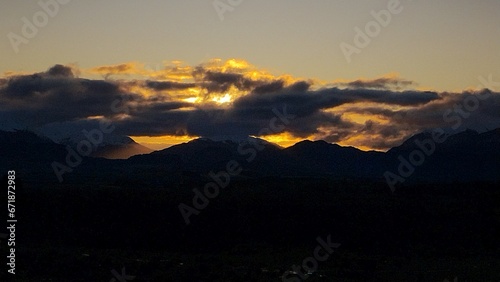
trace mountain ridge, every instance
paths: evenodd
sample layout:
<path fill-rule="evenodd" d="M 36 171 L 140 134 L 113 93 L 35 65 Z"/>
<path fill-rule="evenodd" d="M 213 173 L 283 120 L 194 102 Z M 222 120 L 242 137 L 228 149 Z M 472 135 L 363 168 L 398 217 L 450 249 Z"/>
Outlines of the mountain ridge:
<path fill-rule="evenodd" d="M 415 172 L 407 181 L 454 181 L 499 180 L 500 164 L 500 128 L 486 132 L 464 131 L 448 136 L 445 142 L 427 147 L 433 149 L 431 154 L 421 147 L 421 143 L 429 142 L 433 136 L 428 132 L 415 134 L 400 145 L 386 152 L 370 151 L 363 151 L 354 147 L 346 147 L 320 140 L 316 141 L 304 140 L 286 148 L 282 148 L 274 144 L 258 138 L 252 138 L 245 141 L 236 141 L 228 140 L 216 141 L 206 138 L 199 138 L 158 151 L 135 155 L 121 161 L 90 157 L 84 158 L 81 168 L 76 168 L 75 173 L 80 177 L 87 178 L 97 174 L 110 175 L 114 178 L 119 178 L 119 173 L 142 178 L 141 173 L 148 175 L 154 172 L 157 179 L 164 179 L 187 172 L 193 175 L 207 175 L 211 172 L 223 171 L 229 161 L 235 161 L 243 168 L 238 177 L 263 177 L 270 176 L 354 178 L 364 178 L 384 180 L 384 173 L 388 171 L 397 173 L 402 159 L 411 160 L 412 154 L 420 154 L 426 158 L 422 164 L 415 165 Z M 41 166 L 46 174 L 50 170 L 50 161 L 61 161 L 65 159 L 67 149 L 65 145 L 58 144 L 28 131 L 16 131 L 12 132 L 0 131 L 0 145 L 12 152 L 18 151 L 22 154 L 8 153 L 0 153 L 0 161 L 5 164 L 15 164 L 35 169 Z M 27 141 L 35 145 L 26 146 Z M 96 167 L 102 171 L 97 172 Z"/>

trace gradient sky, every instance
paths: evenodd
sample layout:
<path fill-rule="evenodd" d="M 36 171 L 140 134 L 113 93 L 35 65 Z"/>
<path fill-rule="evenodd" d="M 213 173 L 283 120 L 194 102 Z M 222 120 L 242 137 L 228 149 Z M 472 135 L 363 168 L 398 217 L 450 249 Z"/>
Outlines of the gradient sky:
<path fill-rule="evenodd" d="M 360 54 L 354 54 L 349 64 L 340 48 L 342 42 L 354 45 L 355 27 L 364 28 L 373 18 L 370 12 L 385 9 L 390 1 L 361 0 L 357 1 L 319 0 L 312 1 L 260 0 L 244 0 L 221 20 L 211 0 L 132 1 L 128 0 L 90 1 L 73 0 L 61 6 L 59 12 L 47 22 L 27 44 L 20 44 L 18 54 L 14 50 L 7 35 L 12 32 L 22 36 L 23 16 L 32 21 L 33 15 L 42 10 L 36 1 L 16 1 L 0 0 L 0 35 L 0 76 L 9 79 L 16 75 L 43 72 L 56 64 L 71 66 L 73 73 L 80 77 L 95 79 L 133 80 L 138 79 L 172 80 L 172 77 L 154 75 L 143 70 L 165 71 L 165 66 L 182 66 L 191 70 L 203 65 L 206 71 L 235 72 L 248 76 L 252 72 L 258 71 L 257 80 L 266 77 L 269 81 L 282 79 L 287 87 L 300 80 L 310 81 L 313 90 L 331 86 L 352 87 L 348 83 L 358 80 L 371 81 L 382 78 L 408 82 L 402 90 L 437 91 L 441 98 L 444 92 L 462 93 L 465 89 L 478 88 L 479 76 L 500 78 L 500 0 L 467 1 L 463 0 L 401 0 L 402 12 L 391 16 L 391 20 Z M 352 136 L 342 140 L 330 138 L 333 141 L 365 148 L 384 149 L 411 133 L 426 127 L 413 128 L 387 144 L 372 146 L 366 140 L 362 142 Z M 291 141 L 306 137 L 328 139 L 329 135 L 315 134 L 309 131 L 301 135 L 299 131 L 288 133 Z M 117 70 L 98 68 L 129 63 L 131 67 L 115 76 L 107 76 Z M 233 69 L 224 68 L 232 58 L 244 65 Z M 225 94 L 244 95 L 231 89 L 212 99 L 223 99 Z M 400 91 L 396 84 L 390 84 L 385 90 Z M 135 139 L 147 144 L 149 139 L 137 135 Z M 363 107 L 368 108 L 373 101 L 363 100 Z M 219 65 L 214 64 L 214 58 L 220 58 Z M 178 82 L 194 82 L 189 78 Z M 366 124 L 367 118 L 357 120 Z M 180 135 L 178 140 L 189 139 Z"/>

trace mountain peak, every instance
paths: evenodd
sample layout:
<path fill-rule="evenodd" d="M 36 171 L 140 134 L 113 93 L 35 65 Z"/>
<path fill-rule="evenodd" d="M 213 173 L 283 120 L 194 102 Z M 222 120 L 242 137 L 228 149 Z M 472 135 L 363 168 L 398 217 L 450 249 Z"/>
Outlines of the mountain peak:
<path fill-rule="evenodd" d="M 312 141 L 310 140 L 304 140 L 302 141 L 301 141 L 292 146 L 293 147 L 301 147 L 299 148 L 308 147 L 322 148 L 331 147 L 342 147 L 336 144 L 330 143 L 329 143 L 323 140 Z"/>
<path fill-rule="evenodd" d="M 202 142 L 207 144 L 211 143 L 230 144 L 236 144 L 238 145 L 248 143 L 257 143 L 266 145 L 278 148 L 282 148 L 280 146 L 276 144 L 257 137 L 249 136 L 221 136 L 217 137 L 202 137 L 194 139 L 186 143 L 189 144 L 193 144 Z"/>
<path fill-rule="evenodd" d="M 52 141 L 48 138 L 42 135 L 37 134 L 31 131 L 25 130 L 0 130 L 0 141 L 4 142 L 13 143 L 31 144 L 38 143 L 51 143 Z"/>

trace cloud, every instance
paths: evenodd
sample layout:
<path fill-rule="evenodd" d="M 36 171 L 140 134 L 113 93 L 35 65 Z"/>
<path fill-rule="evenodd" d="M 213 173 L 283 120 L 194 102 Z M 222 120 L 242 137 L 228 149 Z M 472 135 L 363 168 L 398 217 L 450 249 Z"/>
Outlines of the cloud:
<path fill-rule="evenodd" d="M 270 83 L 258 86 L 253 89 L 253 93 L 257 94 L 261 94 L 277 92 L 283 89 L 284 85 L 284 81 L 278 80 L 279 81 L 274 81 Z"/>
<path fill-rule="evenodd" d="M 339 81 L 337 84 L 340 86 L 357 89 L 391 89 L 398 90 L 405 89 L 412 86 L 416 85 L 416 83 L 410 80 L 406 80 L 401 78 L 399 78 L 397 74 L 389 74 L 383 77 L 372 79 L 359 79 L 352 81 Z"/>
<path fill-rule="evenodd" d="M 146 86 L 147 87 L 158 91 L 167 90 L 182 90 L 192 88 L 196 86 L 196 84 L 192 83 L 182 83 L 170 81 L 151 81 L 149 80 L 145 82 Z"/>
<path fill-rule="evenodd" d="M 50 76 L 55 76 L 70 77 L 70 78 L 74 77 L 74 75 L 71 67 L 66 66 L 58 64 L 50 68 L 46 73 Z"/>
<path fill-rule="evenodd" d="M 384 78 L 346 82 L 342 88 L 317 85 L 311 80 L 298 79 L 287 75 L 273 76 L 242 61 L 213 61 L 197 66 L 173 66 L 152 72 L 147 78 L 109 79 L 110 74 L 120 75 L 144 72 L 134 64 L 98 67 L 93 69 L 107 76 L 107 80 L 79 78 L 74 75 L 80 71 L 73 66 L 56 65 L 43 72 L 28 74 L 13 74 L 0 78 L 0 119 L 14 121 L 29 129 L 52 128 L 57 124 L 92 129 L 96 122 L 96 117 L 109 120 L 116 126 L 116 133 L 133 136 L 205 136 L 209 137 L 258 135 L 276 115 L 273 110 L 284 111 L 295 116 L 294 120 L 284 128 L 286 135 L 296 138 L 323 139 L 327 141 L 367 148 L 384 150 L 396 145 L 412 134 L 426 129 L 438 127 L 449 127 L 454 125 L 443 118 L 444 113 L 455 110 L 472 96 L 478 97 L 486 92 L 466 91 L 459 93 L 421 91 L 408 89 L 395 90 L 399 87 L 415 85 L 405 80 Z M 487 100 L 477 99 L 480 103 L 475 111 L 462 120 L 461 126 L 479 130 L 500 127 L 500 93 L 488 92 L 492 95 Z M 183 76 L 182 80 L 166 78 L 177 69 Z M 166 74 L 160 79 L 158 74 Z M 190 70 L 189 79 L 186 70 Z"/>
<path fill-rule="evenodd" d="M 357 90 L 332 88 L 313 91 L 297 91 L 295 87 L 291 87 L 271 93 L 273 95 L 263 95 L 253 92 L 240 98 L 234 102 L 234 107 L 243 111 L 257 111 L 285 104 L 289 106 L 293 112 L 301 116 L 309 115 L 318 111 L 337 107 L 344 104 L 351 103 L 373 102 L 383 104 L 403 106 L 420 105 L 439 99 L 438 93 L 410 91 L 400 92 L 395 92 L 384 90 L 377 90 L 363 89 Z"/>
<path fill-rule="evenodd" d="M 139 70 L 138 64 L 134 63 L 123 63 L 125 64 L 112 65 L 102 66 L 94 68 L 90 70 L 91 73 L 95 73 L 103 75 L 106 79 L 110 77 L 111 75 L 122 74 L 120 75 L 127 74 L 138 74 L 143 72 Z"/>

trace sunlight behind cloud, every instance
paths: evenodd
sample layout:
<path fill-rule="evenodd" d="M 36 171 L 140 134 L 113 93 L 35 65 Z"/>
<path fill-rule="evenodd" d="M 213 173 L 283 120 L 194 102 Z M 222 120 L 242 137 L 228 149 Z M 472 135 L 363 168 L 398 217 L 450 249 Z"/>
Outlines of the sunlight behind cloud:
<path fill-rule="evenodd" d="M 10 74 L 0 80 L 0 89 L 4 90 L 7 105 L 15 112 L 21 112 L 19 105 L 24 105 L 21 111 L 28 112 L 33 109 L 26 97 L 31 97 L 48 109 L 53 109 L 53 100 L 45 97 L 56 97 L 66 104 L 70 103 L 79 110 L 64 111 L 64 119 L 91 123 L 105 117 L 115 124 L 124 134 L 134 137 L 148 147 L 158 148 L 168 146 L 200 136 L 210 137 L 227 136 L 245 137 L 255 135 L 268 126 L 273 119 L 289 115 L 298 117 L 286 126 L 283 133 L 258 137 L 285 147 L 289 146 L 305 138 L 353 146 L 363 149 L 385 150 L 399 144 L 402 140 L 424 129 L 445 126 L 441 112 L 454 107 L 458 100 L 470 96 L 471 92 L 436 92 L 415 90 L 416 82 L 401 78 L 395 72 L 380 77 L 355 79 L 351 81 L 343 80 L 322 81 L 315 78 L 304 79 L 287 74 L 274 74 L 240 59 L 212 59 L 205 63 L 189 66 L 180 61 L 168 62 L 152 69 L 141 63 L 128 63 L 100 66 L 82 72 L 87 75 L 102 76 L 96 79 L 79 76 L 80 70 L 74 65 L 55 65 L 46 71 L 27 75 Z M 59 114 L 45 117 L 44 123 L 62 120 Z M 493 127 L 498 123 L 493 114 L 488 114 L 489 127 Z M 112 108 L 114 101 L 121 101 L 118 106 L 125 111 L 117 113 Z M 468 119 L 473 127 L 477 123 L 476 119 Z M 494 107 L 496 103 L 487 103 L 484 107 Z M 489 110 L 482 113 L 496 113 L 496 110 Z M 79 93 L 72 97 L 66 93 Z M 47 84 L 56 86 L 47 88 Z M 84 104 L 82 97 L 87 97 Z"/>
<path fill-rule="evenodd" d="M 225 95 L 217 97 L 215 97 L 211 100 L 219 104 L 225 104 L 231 102 L 232 98 L 230 94 L 226 93 Z"/>
<path fill-rule="evenodd" d="M 142 145 L 155 150 L 161 150 L 177 144 L 188 142 L 194 139 L 198 138 L 198 136 L 182 136 L 168 135 L 163 136 L 158 136 L 154 137 L 144 136 L 130 136 L 134 141 Z"/>
<path fill-rule="evenodd" d="M 189 97 L 191 98 L 187 98 L 183 99 L 183 101 L 191 103 L 196 103 L 200 101 L 199 97 Z"/>
<path fill-rule="evenodd" d="M 257 137 L 278 145 L 282 147 L 288 147 L 293 145 L 303 140 L 305 138 L 302 138 L 296 137 L 287 132 L 282 132 L 282 133 L 264 136 Z"/>

